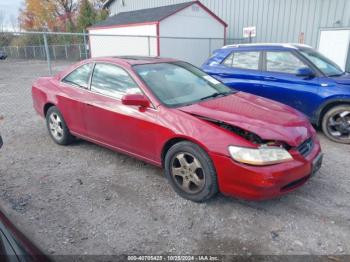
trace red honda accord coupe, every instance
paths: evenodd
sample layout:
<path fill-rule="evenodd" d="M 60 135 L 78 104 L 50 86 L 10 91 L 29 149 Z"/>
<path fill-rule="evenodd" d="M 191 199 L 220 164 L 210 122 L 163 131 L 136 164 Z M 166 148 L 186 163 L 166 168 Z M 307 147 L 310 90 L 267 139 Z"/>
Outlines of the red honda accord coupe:
<path fill-rule="evenodd" d="M 218 81 L 197 68 L 185 62 L 169 59 L 132 56 L 88 59 L 75 65 L 53 77 L 41 77 L 33 84 L 32 91 L 33 103 L 37 112 L 46 119 L 49 134 L 57 144 L 66 145 L 74 141 L 75 136 L 133 156 L 158 166 L 164 167 L 166 176 L 174 190 L 184 198 L 194 201 L 206 201 L 218 192 L 246 199 L 259 200 L 276 197 L 291 191 L 302 185 L 320 168 L 322 161 L 320 145 L 313 128 L 305 117 L 294 109 L 276 102 L 246 93 L 233 91 Z"/>

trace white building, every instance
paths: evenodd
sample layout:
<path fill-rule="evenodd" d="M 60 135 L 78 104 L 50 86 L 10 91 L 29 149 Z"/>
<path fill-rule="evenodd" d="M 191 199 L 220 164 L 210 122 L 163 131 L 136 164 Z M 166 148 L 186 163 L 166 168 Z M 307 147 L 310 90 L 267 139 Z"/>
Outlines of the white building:
<path fill-rule="evenodd" d="M 198 1 L 191 2 L 126 12 L 122 12 L 108 18 L 104 21 L 89 28 L 89 40 L 92 57 L 107 56 L 130 55 L 138 55 L 170 57 L 187 61 L 197 65 L 201 65 L 215 49 L 222 47 L 225 43 L 226 30 L 227 24 L 202 4 Z"/>

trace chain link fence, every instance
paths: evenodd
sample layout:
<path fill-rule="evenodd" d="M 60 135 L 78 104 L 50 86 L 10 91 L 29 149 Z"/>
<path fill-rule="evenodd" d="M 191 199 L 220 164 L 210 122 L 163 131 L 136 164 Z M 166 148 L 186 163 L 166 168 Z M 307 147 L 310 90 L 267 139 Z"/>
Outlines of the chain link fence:
<path fill-rule="evenodd" d="M 105 56 L 130 55 L 159 56 L 177 58 L 185 60 L 191 60 L 191 55 L 196 54 L 198 59 L 193 63 L 199 65 L 216 49 L 221 47 L 225 44 L 232 44 L 247 43 L 248 39 L 244 38 L 237 39 L 181 37 L 162 37 L 138 35 L 122 35 L 100 34 L 77 33 L 55 32 L 0 32 L 0 51 L 3 51 L 9 59 L 36 60 L 42 60 L 48 63 L 49 73 L 52 74 L 52 63 L 56 61 L 63 61 L 72 62 L 93 57 Z"/>
<path fill-rule="evenodd" d="M 198 66 L 206 60 L 212 53 L 216 49 L 222 47 L 223 44 L 233 44 L 246 43 L 247 39 L 190 38 L 186 37 L 168 37 L 117 35 L 105 35 L 99 34 L 77 33 L 39 32 L 2 32 L 0 35 L 0 59 L 1 57 L 1 52 L 7 56 L 7 60 L 0 60 L 0 116 L 4 115 L 18 115 L 32 110 L 31 91 L 31 85 L 35 79 L 41 76 L 45 76 L 52 75 L 64 69 L 69 65 L 81 60 L 91 57 L 133 55 L 170 57 L 188 61 Z"/>
<path fill-rule="evenodd" d="M 63 44 L 59 45 L 48 45 L 50 56 L 53 60 L 59 59 L 57 60 L 78 60 L 88 58 L 87 50 L 85 49 L 84 45 L 80 44 Z M 9 58 L 24 59 L 33 59 L 46 60 L 46 53 L 44 45 L 30 45 L 26 46 L 7 46 L 1 49 L 7 54 Z"/>
<path fill-rule="evenodd" d="M 43 32 L 0 32 L 0 50 L 4 51 L 8 56 L 9 58 L 24 59 L 34 59 L 45 60 L 47 59 L 46 48 L 47 46 L 51 60 L 52 59 L 68 59 L 72 60 L 89 58 L 88 49 L 86 46 L 88 34 L 63 33 Z"/>

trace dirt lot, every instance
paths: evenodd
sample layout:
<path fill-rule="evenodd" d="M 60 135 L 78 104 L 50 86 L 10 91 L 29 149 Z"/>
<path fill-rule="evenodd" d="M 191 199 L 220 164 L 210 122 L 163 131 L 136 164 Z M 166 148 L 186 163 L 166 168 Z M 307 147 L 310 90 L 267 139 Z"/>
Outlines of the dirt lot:
<path fill-rule="evenodd" d="M 196 204 L 178 197 L 167 183 L 161 170 L 137 160 L 84 141 L 65 147 L 54 144 L 47 133 L 44 121 L 35 114 L 31 106 L 30 85 L 36 77 L 47 74 L 46 64 L 42 62 L 0 61 L 0 114 L 4 116 L 0 128 L 5 144 L 0 153 L 0 206 L 23 231 L 47 253 L 54 254 L 200 254 L 350 254 L 350 146 L 332 143 L 319 133 L 325 155 L 324 164 L 319 173 L 300 189 L 282 198 L 264 202 L 248 202 L 220 195 L 208 203 Z M 55 70 L 63 69 L 64 63 L 55 63 Z"/>

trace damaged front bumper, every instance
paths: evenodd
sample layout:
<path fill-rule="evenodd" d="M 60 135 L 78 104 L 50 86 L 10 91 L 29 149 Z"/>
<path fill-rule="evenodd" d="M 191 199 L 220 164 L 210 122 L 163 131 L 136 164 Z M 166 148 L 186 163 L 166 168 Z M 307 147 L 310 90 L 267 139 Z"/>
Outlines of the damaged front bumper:
<path fill-rule="evenodd" d="M 274 198 L 292 191 L 304 184 L 311 176 L 314 172 L 313 163 L 315 159 L 320 158 L 321 150 L 320 145 L 316 137 L 313 137 L 314 144 L 312 149 L 307 156 L 302 156 L 299 151 L 295 148 L 289 151 L 294 160 L 278 164 L 266 166 L 255 166 L 239 163 L 233 160 L 228 156 L 217 154 L 211 154 L 217 172 L 219 187 L 220 191 L 224 194 L 250 200 L 262 200 Z M 321 163 L 318 160 L 317 164 L 319 169 Z"/>

